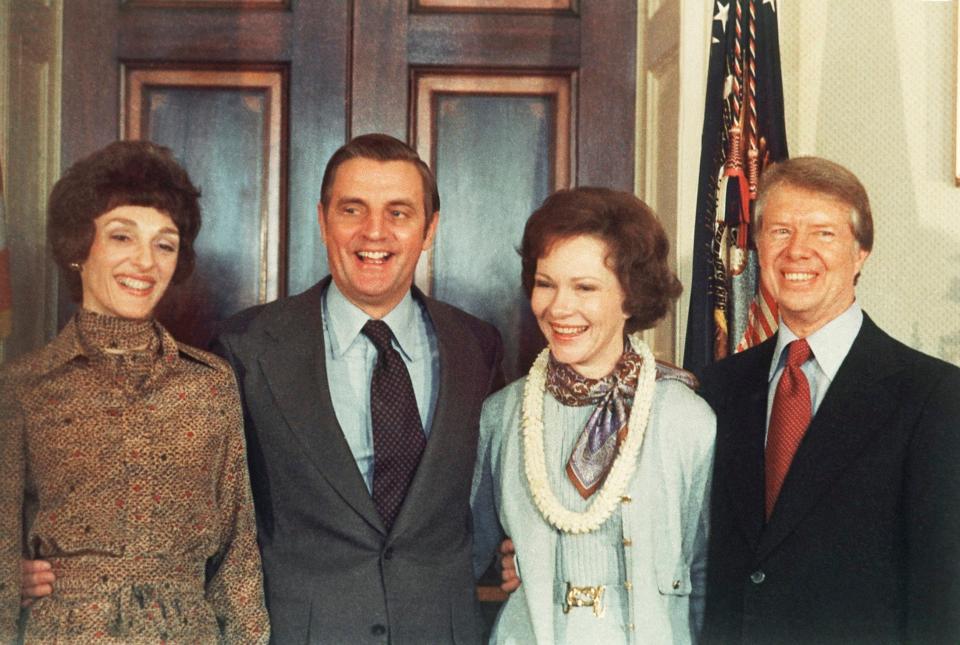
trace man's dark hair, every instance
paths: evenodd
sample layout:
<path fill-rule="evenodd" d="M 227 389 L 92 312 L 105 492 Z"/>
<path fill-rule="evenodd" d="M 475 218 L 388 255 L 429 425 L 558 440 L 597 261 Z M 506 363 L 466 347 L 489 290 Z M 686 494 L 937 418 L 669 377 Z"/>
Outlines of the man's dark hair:
<path fill-rule="evenodd" d="M 406 161 L 414 164 L 422 180 L 424 199 L 424 208 L 427 230 L 432 222 L 435 213 L 440 210 L 440 199 L 435 176 L 426 163 L 422 160 L 414 149 L 405 143 L 389 135 L 376 133 L 357 136 L 337 150 L 328 161 L 324 174 L 321 187 L 321 203 L 325 212 L 330 206 L 331 192 L 337 170 L 342 164 L 351 159 L 360 158 L 386 162 L 391 161 Z"/>

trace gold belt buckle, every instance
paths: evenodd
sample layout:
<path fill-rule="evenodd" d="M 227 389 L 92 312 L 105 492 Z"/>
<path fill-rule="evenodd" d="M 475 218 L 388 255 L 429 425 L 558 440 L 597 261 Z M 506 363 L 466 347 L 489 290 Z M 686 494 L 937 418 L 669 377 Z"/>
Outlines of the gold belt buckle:
<path fill-rule="evenodd" d="M 574 586 L 567 582 L 565 598 L 563 606 L 563 612 L 568 614 L 572 607 L 592 607 L 594 615 L 599 618 L 604 615 L 603 596 L 605 590 L 605 586 L 586 586 L 580 587 Z"/>

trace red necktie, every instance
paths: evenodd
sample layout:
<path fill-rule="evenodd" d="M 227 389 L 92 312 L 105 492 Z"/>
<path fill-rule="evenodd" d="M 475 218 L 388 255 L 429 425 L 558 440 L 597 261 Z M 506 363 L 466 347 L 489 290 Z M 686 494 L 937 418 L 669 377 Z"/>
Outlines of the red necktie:
<path fill-rule="evenodd" d="M 789 344 L 786 349 L 788 353 L 785 367 L 776 390 L 769 425 L 765 455 L 766 517 L 769 519 L 792 460 L 811 420 L 811 398 L 809 384 L 800 367 L 811 355 L 811 351 L 806 339 L 800 339 Z"/>
<path fill-rule="evenodd" d="M 426 441 L 409 373 L 399 352 L 390 345 L 393 335 L 388 325 L 382 321 L 369 320 L 361 330 L 378 349 L 378 359 L 373 372 L 371 384 L 371 412 L 374 446 L 373 500 L 388 530 L 392 527 L 420 461 Z"/>

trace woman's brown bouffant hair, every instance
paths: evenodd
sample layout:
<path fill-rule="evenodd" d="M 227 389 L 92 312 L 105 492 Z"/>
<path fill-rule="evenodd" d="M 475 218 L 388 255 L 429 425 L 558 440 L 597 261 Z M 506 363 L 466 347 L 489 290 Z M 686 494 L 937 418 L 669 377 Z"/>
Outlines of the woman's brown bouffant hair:
<path fill-rule="evenodd" d="M 81 263 L 87 259 L 94 239 L 96 218 L 117 207 L 129 205 L 151 207 L 168 215 L 177 227 L 179 235 L 179 250 L 172 284 L 181 282 L 191 275 L 195 262 L 194 241 L 201 227 L 201 216 L 199 204 L 200 191 L 194 186 L 185 170 L 177 163 L 169 149 L 147 141 L 117 141 L 73 164 L 53 187 L 48 206 L 47 233 L 55 260 L 60 268 L 74 300 L 78 302 L 82 299 L 82 285 L 79 273 L 69 266 L 74 263 Z"/>
<path fill-rule="evenodd" d="M 560 191 L 548 197 L 527 221 L 520 250 L 522 258 L 522 281 L 527 297 L 531 295 L 538 260 L 546 255 L 555 242 L 581 236 L 591 236 L 602 240 L 608 249 L 607 264 L 616 275 L 625 294 L 624 311 L 630 316 L 625 325 L 627 333 L 650 328 L 667 313 L 668 307 L 682 293 L 682 286 L 667 262 L 669 243 L 657 216 L 647 205 L 632 194 L 599 187 L 580 187 Z"/>

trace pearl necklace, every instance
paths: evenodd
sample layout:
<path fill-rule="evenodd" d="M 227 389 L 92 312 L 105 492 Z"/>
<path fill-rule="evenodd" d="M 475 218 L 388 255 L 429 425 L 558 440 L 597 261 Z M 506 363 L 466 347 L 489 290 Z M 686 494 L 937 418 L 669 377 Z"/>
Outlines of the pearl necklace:
<path fill-rule="evenodd" d="M 545 348 L 536 359 L 526 380 L 522 408 L 522 429 L 525 473 L 535 504 L 542 515 L 548 522 L 561 531 L 574 534 L 587 533 L 597 529 L 609 518 L 620 501 L 634 473 L 648 420 L 653 398 L 656 372 L 654 355 L 637 332 L 628 337 L 632 347 L 642 358 L 633 404 L 628 422 L 628 433 L 602 486 L 593 496 L 593 500 L 585 512 L 570 511 L 559 502 L 550 487 L 545 464 L 543 409 L 549 348 Z"/>

